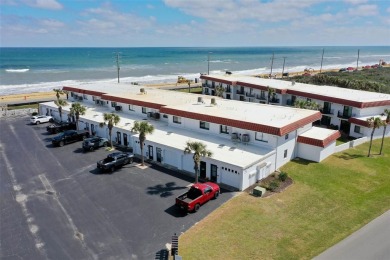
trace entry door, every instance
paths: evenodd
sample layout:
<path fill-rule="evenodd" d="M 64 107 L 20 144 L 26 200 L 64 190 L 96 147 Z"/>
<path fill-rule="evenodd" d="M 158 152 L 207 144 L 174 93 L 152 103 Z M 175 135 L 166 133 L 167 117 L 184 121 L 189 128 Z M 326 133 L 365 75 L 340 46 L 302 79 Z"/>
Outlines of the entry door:
<path fill-rule="evenodd" d="M 148 152 L 149 156 L 148 156 L 150 160 L 153 160 L 153 146 L 149 145 L 148 146 Z"/>
<path fill-rule="evenodd" d="M 211 163 L 210 172 L 211 172 L 210 175 L 210 180 L 213 182 L 217 182 L 217 166 L 212 164 Z"/>
<path fill-rule="evenodd" d="M 156 158 L 157 162 L 161 162 L 162 160 L 162 155 L 161 157 L 162 149 L 160 148 L 156 148 L 156 154 L 157 160 Z"/>
<path fill-rule="evenodd" d="M 206 178 L 206 162 L 202 161 L 200 163 L 200 170 L 199 168 L 200 172 L 200 178 Z"/>
<path fill-rule="evenodd" d="M 121 145 L 122 141 L 121 143 L 121 132 L 117 132 L 117 144 L 120 145 Z"/>
<path fill-rule="evenodd" d="M 123 142 L 126 147 L 128 145 L 127 134 L 123 133 Z"/>
<path fill-rule="evenodd" d="M 91 124 L 91 134 L 94 135 L 95 135 L 94 124 Z"/>

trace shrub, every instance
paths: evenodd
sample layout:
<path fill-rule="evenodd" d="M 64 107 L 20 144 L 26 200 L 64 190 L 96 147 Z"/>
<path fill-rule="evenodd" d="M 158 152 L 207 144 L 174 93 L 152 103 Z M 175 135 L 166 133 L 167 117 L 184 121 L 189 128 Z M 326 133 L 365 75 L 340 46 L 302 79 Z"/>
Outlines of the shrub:
<path fill-rule="evenodd" d="M 34 112 L 33 111 L 32 116 L 37 116 L 38 114 L 38 112 Z"/>
<path fill-rule="evenodd" d="M 279 186 L 279 185 L 278 181 L 274 180 L 270 182 L 268 186 L 268 189 L 271 191 L 275 191 Z"/>
<path fill-rule="evenodd" d="M 288 173 L 282 172 L 278 175 L 278 179 L 283 182 L 287 179 L 288 175 L 286 174 Z"/>

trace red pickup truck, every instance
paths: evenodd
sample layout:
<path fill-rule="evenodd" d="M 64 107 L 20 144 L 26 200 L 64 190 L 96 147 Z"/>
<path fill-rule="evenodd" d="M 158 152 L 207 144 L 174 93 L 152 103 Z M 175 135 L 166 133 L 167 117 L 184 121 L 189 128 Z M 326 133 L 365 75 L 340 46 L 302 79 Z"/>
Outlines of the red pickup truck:
<path fill-rule="evenodd" d="M 188 192 L 181 195 L 176 198 L 176 202 L 175 204 L 187 212 L 198 211 L 201 205 L 202 205 L 211 199 L 215 199 L 219 196 L 220 192 L 220 188 L 217 184 L 210 182 L 204 183 L 197 183 L 191 186 Z"/>

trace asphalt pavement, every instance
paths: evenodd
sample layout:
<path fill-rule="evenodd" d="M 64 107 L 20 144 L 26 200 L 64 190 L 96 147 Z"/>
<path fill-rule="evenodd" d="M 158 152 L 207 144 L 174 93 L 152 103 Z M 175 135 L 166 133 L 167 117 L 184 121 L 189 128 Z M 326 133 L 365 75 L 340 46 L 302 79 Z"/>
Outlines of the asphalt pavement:
<path fill-rule="evenodd" d="M 149 164 L 146 169 L 139 168 L 136 163 L 124 167 L 111 174 L 101 174 L 96 168 L 96 162 L 110 153 L 103 148 L 91 152 L 83 153 L 80 141 L 63 147 L 53 147 L 50 141 L 52 136 L 46 133 L 46 124 L 36 126 L 29 124 L 29 118 L 0 119 L 0 259 L 160 259 L 164 259 L 162 252 L 171 241 L 171 236 L 175 234 L 179 235 L 201 220 L 236 194 L 225 190 L 217 200 L 208 201 L 197 213 L 185 214 L 174 206 L 175 197 L 184 192 L 191 183 L 192 178 L 175 171 Z"/>
<path fill-rule="evenodd" d="M 376 260 L 386 260 L 390 259 L 390 211 L 386 212 L 340 242 L 313 259 L 318 260 L 329 260 L 333 259 L 352 260 L 367 260 L 371 259 Z"/>

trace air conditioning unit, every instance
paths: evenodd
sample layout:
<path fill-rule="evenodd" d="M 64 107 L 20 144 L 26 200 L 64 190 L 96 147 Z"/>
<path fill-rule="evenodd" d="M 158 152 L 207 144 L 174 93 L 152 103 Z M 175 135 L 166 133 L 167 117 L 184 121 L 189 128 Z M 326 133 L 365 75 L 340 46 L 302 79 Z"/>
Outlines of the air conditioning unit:
<path fill-rule="evenodd" d="M 148 112 L 147 115 L 148 118 L 152 118 L 153 116 L 153 112 Z"/>
<path fill-rule="evenodd" d="M 122 106 L 115 106 L 115 111 L 122 111 Z"/>

